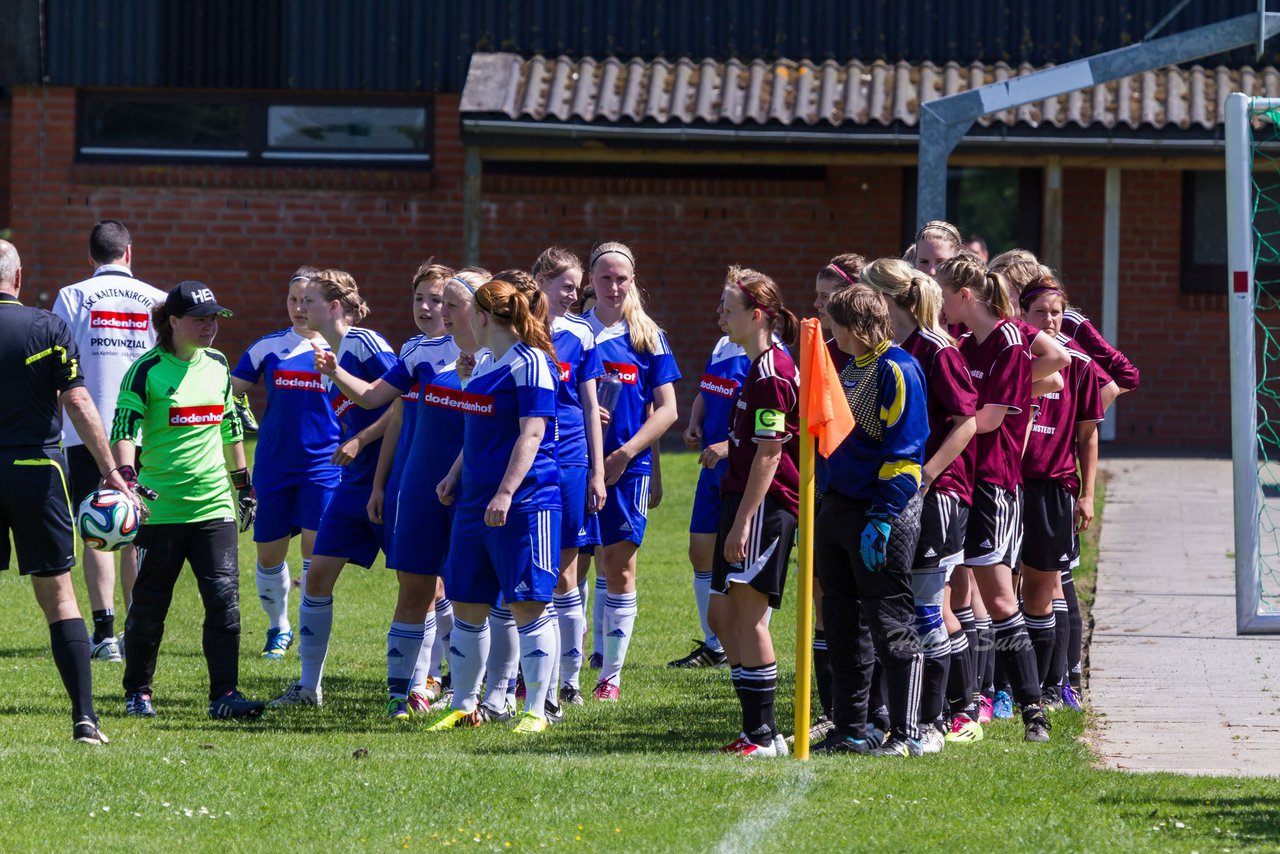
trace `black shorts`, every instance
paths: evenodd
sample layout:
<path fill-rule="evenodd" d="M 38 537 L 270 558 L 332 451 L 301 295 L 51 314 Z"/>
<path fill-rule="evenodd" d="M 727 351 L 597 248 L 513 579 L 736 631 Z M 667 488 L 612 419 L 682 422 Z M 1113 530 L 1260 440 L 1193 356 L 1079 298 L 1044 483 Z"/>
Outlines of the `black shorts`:
<path fill-rule="evenodd" d="M 965 550 L 964 565 L 982 567 L 1004 564 L 1010 566 L 1016 566 L 1016 545 L 1019 538 L 1018 526 L 1019 515 L 1017 493 L 984 481 L 979 481 L 975 485 L 965 538 Z"/>
<path fill-rule="evenodd" d="M 965 534 L 969 516 L 969 507 L 953 494 L 931 490 L 924 496 L 920 522 L 920 534 L 912 568 L 922 570 L 941 568 L 949 570 L 963 562 Z"/>
<path fill-rule="evenodd" d="M 734 523 L 742 497 L 741 493 L 723 494 L 712 572 L 711 589 L 716 593 L 727 594 L 731 583 L 744 583 L 767 597 L 771 608 L 778 609 L 781 605 L 784 586 L 797 529 L 797 518 L 785 508 L 772 496 L 767 496 L 755 513 L 748 530 L 745 561 L 740 564 L 728 564 L 723 555 L 725 540 Z"/>
<path fill-rule="evenodd" d="M 1025 497 L 1024 521 L 1025 533 L 1022 561 L 1030 568 L 1046 571 L 1059 571 L 1069 569 L 1078 555 L 1078 539 L 1075 530 L 1076 497 L 1057 480 L 1029 480 L 1024 483 Z"/>
<path fill-rule="evenodd" d="M 58 449 L 25 450 L 0 450 L 0 536 L 0 569 L 8 569 L 10 556 L 9 535 L 11 530 L 20 573 L 24 575 L 52 576 L 67 572 L 75 565 L 75 543 L 65 457 Z"/>
<path fill-rule="evenodd" d="M 102 479 L 97 463 L 84 444 L 67 447 L 65 451 L 66 460 L 69 470 L 69 488 L 73 513 L 78 513 L 79 506 L 89 495 L 98 489 Z M 140 459 L 142 448 L 138 446 L 135 450 L 135 459 Z M 141 470 L 141 465 L 136 463 L 134 467 L 136 472 Z"/>

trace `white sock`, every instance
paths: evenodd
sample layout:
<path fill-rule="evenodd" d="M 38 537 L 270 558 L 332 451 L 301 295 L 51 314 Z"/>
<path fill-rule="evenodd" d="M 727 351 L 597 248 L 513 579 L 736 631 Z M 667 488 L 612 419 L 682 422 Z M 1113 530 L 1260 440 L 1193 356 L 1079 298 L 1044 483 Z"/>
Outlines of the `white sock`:
<path fill-rule="evenodd" d="M 302 561 L 302 572 L 300 589 L 304 592 L 306 591 L 306 580 L 312 561 L 313 560 L 304 558 Z"/>
<path fill-rule="evenodd" d="M 426 683 L 428 676 L 430 659 L 435 643 L 438 625 L 435 612 L 431 610 L 423 621 L 423 640 L 419 650 L 410 681 L 409 692 L 426 693 Z"/>
<path fill-rule="evenodd" d="M 484 703 L 492 709 L 500 711 L 506 708 L 510 684 L 516 677 L 519 665 L 519 639 L 514 617 L 507 608 L 495 607 L 490 610 L 489 621 L 491 636 L 490 647 L 487 659 L 486 689 Z"/>
<path fill-rule="evenodd" d="M 437 630 L 430 654 L 430 661 L 428 671 L 430 677 L 440 680 L 442 671 L 442 661 L 447 654 L 450 637 L 454 624 L 454 613 L 451 601 L 445 597 L 436 601 L 434 614 L 437 622 Z"/>
<path fill-rule="evenodd" d="M 394 699 L 406 699 L 414 667 L 423 643 L 424 632 L 422 624 L 408 623 L 392 621 L 387 636 L 387 667 L 388 689 L 390 697 Z"/>
<path fill-rule="evenodd" d="M 449 649 L 453 689 L 452 709 L 470 712 L 475 710 L 490 644 L 490 633 L 487 621 L 477 625 L 455 618 Z"/>
<path fill-rule="evenodd" d="M 722 651 L 722 646 L 719 640 L 710 627 L 708 619 L 708 611 L 711 592 L 711 572 L 694 571 L 694 592 L 701 625 L 704 635 L 704 642 L 708 648 L 718 651 Z"/>
<path fill-rule="evenodd" d="M 594 594 L 592 627 L 593 637 L 593 652 L 604 655 L 605 612 L 607 593 L 607 584 L 605 578 L 597 571 Z"/>
<path fill-rule="evenodd" d="M 578 688 L 583 659 L 581 644 L 585 630 L 585 618 L 579 588 L 567 594 L 553 596 L 553 600 L 557 613 L 559 624 L 560 652 L 560 684 Z"/>
<path fill-rule="evenodd" d="M 532 622 L 518 628 L 521 665 L 524 674 L 526 691 L 525 710 L 545 717 L 545 705 L 552 680 L 556 657 L 553 652 L 557 643 L 557 630 L 553 619 L 545 614 Z"/>
<path fill-rule="evenodd" d="M 291 628 L 288 616 L 288 602 L 290 586 L 290 576 L 287 563 L 282 561 L 277 567 L 264 567 L 259 561 L 256 566 L 256 583 L 260 604 L 267 616 L 269 628 L 288 632 Z"/>
<path fill-rule="evenodd" d="M 546 692 L 548 700 L 554 705 L 558 705 L 558 688 L 560 676 L 560 662 L 561 656 L 559 614 L 555 604 L 554 600 L 545 607 L 544 615 L 550 618 L 554 636 L 553 648 L 544 650 L 552 655 L 551 670 Z M 526 710 L 530 710 L 528 703 L 528 678 L 526 673 Z"/>
<path fill-rule="evenodd" d="M 605 608 L 605 645 L 600 679 L 612 682 L 615 686 L 620 684 L 620 674 L 632 636 L 637 612 L 637 598 L 635 592 L 620 594 L 607 594 Z"/>
<path fill-rule="evenodd" d="M 299 656 L 301 664 L 300 685 L 313 691 L 319 691 L 333 623 L 333 596 L 311 597 L 304 593 L 301 598 L 299 613 Z"/>

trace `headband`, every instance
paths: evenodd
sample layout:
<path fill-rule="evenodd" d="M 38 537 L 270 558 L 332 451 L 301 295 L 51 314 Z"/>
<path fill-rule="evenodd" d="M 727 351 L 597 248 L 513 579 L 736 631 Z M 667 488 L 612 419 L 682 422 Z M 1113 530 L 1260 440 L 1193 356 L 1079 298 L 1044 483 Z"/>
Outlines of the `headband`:
<path fill-rule="evenodd" d="M 300 281 L 307 282 L 311 281 L 311 277 L 302 275 L 294 275 L 289 281 L 289 285 L 296 281 Z"/>
<path fill-rule="evenodd" d="M 828 264 L 826 269 L 832 270 L 848 283 L 850 286 L 857 283 L 846 273 L 834 264 Z"/>
<path fill-rule="evenodd" d="M 474 296 L 477 289 L 465 280 L 457 276 L 453 276 L 448 281 L 455 281 L 461 284 L 469 293 Z"/>
<path fill-rule="evenodd" d="M 606 254 L 618 254 L 625 258 L 634 269 L 635 265 L 634 259 L 626 252 L 621 249 L 613 248 L 602 250 L 598 254 L 594 254 L 589 264 L 589 267 L 594 267 L 594 263 Z"/>
<path fill-rule="evenodd" d="M 1065 295 L 1061 289 L 1053 286 L 1041 286 L 1025 290 L 1020 296 L 1020 302 L 1024 308 L 1030 306 L 1038 296 L 1048 293 L 1056 294 L 1065 301 Z"/>
<path fill-rule="evenodd" d="M 954 239 L 957 244 L 963 245 L 963 239 L 960 233 L 956 227 L 950 223 L 945 221 L 931 221 L 927 223 L 917 232 L 915 242 L 918 244 L 926 231 L 930 229 L 934 229 L 942 231 Z"/>
<path fill-rule="evenodd" d="M 760 304 L 754 296 L 741 280 L 736 280 L 735 284 L 750 306 L 763 312 L 771 320 L 775 318 L 776 313 Z"/>

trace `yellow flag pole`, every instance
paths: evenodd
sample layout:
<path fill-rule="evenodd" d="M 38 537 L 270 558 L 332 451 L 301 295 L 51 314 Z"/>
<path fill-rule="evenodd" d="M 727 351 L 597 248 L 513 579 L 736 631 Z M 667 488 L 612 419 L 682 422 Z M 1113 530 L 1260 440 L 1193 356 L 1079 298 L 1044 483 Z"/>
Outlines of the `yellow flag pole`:
<path fill-rule="evenodd" d="M 799 485 L 798 576 L 796 635 L 795 698 L 794 705 L 795 718 L 794 755 L 804 761 L 809 758 L 809 737 L 811 706 L 811 662 L 813 603 L 813 550 L 815 479 L 815 439 L 809 434 L 807 418 L 802 415 L 800 422 Z M 802 377 L 802 384 L 810 378 Z"/>

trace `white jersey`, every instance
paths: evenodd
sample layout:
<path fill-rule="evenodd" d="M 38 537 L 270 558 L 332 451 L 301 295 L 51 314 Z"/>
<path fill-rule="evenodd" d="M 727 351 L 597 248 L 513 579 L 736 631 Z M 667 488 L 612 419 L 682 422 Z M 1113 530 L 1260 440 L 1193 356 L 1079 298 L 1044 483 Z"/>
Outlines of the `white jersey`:
<path fill-rule="evenodd" d="M 133 277 L 128 268 L 121 265 L 108 264 L 99 267 L 92 278 L 61 288 L 51 311 L 66 322 L 78 348 L 85 384 L 104 424 L 110 425 L 115 411 L 118 393 L 124 375 L 136 359 L 155 345 L 156 338 L 151 319 L 151 309 L 166 298 L 166 293 Z M 83 445 L 69 418 L 63 417 L 64 446 Z"/>

